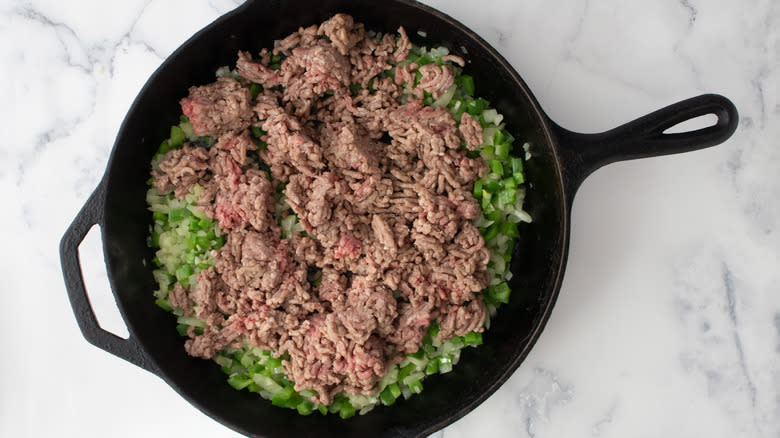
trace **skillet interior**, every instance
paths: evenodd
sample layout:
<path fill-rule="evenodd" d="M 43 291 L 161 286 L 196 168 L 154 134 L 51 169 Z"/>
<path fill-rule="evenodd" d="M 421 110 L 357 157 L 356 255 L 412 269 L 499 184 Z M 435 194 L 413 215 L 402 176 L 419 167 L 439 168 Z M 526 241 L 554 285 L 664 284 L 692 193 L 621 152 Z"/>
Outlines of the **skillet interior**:
<path fill-rule="evenodd" d="M 131 333 L 137 338 L 165 381 L 193 404 L 225 425 L 247 434 L 269 436 L 406 436 L 433 432 L 463 416 L 502 384 L 528 353 L 546 321 L 560 285 L 568 238 L 568 211 L 562 191 L 560 167 L 545 118 L 528 89 L 507 63 L 478 37 L 454 21 L 426 7 L 403 1 L 364 2 L 352 0 L 330 0 L 322 1 L 257 1 L 248 3 L 200 32 L 174 53 L 151 78 L 137 98 L 120 129 L 105 176 L 106 194 L 103 236 L 109 278 L 120 309 Z M 151 156 L 180 113 L 179 99 L 186 95 L 188 86 L 212 82 L 217 66 L 234 65 L 238 48 L 255 52 L 300 27 L 320 22 L 337 12 L 349 13 L 370 29 L 391 33 L 403 24 L 415 44 L 446 46 L 470 60 L 465 72 L 474 76 L 478 95 L 486 98 L 503 114 L 515 141 L 516 154 L 523 140 L 531 141 L 534 158 L 527 164 L 527 177 L 531 183 L 526 204 L 535 221 L 522 227 L 511 268 L 514 276 L 510 284 L 513 291 L 510 303 L 502 307 L 484 336 L 485 344 L 477 349 L 466 349 L 452 373 L 426 378 L 423 393 L 389 407 L 379 407 L 370 413 L 344 421 L 336 416 L 299 416 L 295 411 L 276 408 L 254 394 L 232 390 L 216 364 L 186 356 L 172 316 L 155 306 L 151 293 L 156 288 L 149 268 L 153 254 L 145 244 L 152 215 L 146 210 L 145 194 Z M 425 40 L 416 34 L 417 29 L 427 32 Z"/>

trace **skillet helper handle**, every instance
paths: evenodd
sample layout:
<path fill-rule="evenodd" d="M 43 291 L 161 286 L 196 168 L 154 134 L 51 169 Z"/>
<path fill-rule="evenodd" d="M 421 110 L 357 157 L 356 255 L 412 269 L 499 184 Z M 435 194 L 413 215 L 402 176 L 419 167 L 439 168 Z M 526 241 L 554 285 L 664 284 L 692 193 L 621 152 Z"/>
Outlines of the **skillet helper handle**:
<path fill-rule="evenodd" d="M 105 191 L 105 185 L 102 181 L 80 211 L 65 233 L 60 243 L 60 255 L 63 274 L 66 287 L 72 308 L 82 334 L 90 343 L 131 363 L 156 374 L 156 369 L 131 333 L 129 339 L 124 339 L 100 327 L 88 298 L 81 268 L 79 254 L 79 245 L 92 227 L 97 224 L 102 226 Z"/>
<path fill-rule="evenodd" d="M 723 96 L 714 94 L 704 94 L 671 105 L 609 131 L 595 134 L 582 134 L 569 131 L 553 123 L 553 129 L 558 140 L 564 168 L 564 176 L 569 204 L 580 184 L 591 173 L 602 166 L 618 161 L 665 155 L 692 151 L 709 147 L 722 143 L 734 133 L 738 124 L 738 112 L 733 103 Z M 717 116 L 717 121 L 714 125 L 692 131 L 677 133 L 663 133 L 668 129 L 680 123 L 702 116 L 711 114 Z"/>

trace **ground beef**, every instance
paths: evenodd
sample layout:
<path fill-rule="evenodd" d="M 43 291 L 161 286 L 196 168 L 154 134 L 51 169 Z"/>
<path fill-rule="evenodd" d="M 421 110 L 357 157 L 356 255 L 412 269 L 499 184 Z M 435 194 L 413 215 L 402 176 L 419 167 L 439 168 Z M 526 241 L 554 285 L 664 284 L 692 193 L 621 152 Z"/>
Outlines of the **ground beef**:
<path fill-rule="evenodd" d="M 277 291 L 292 273 L 294 268 L 290 259 L 287 245 L 269 233 L 262 235 L 255 231 L 229 232 L 226 244 L 217 252 L 215 266 L 224 282 L 232 288 L 241 291 L 251 290 L 256 297 L 261 297 Z"/>
<path fill-rule="evenodd" d="M 252 61 L 251 55 L 247 52 L 239 51 L 236 66 L 239 75 L 246 79 L 259 84 L 265 87 L 271 88 L 280 84 L 281 78 L 278 72 L 260 63 Z"/>
<path fill-rule="evenodd" d="M 174 288 L 169 291 L 168 298 L 169 303 L 172 307 L 181 309 L 183 311 L 183 315 L 188 316 L 192 315 L 193 311 L 193 304 L 186 291 L 181 285 L 177 283 Z"/>
<path fill-rule="evenodd" d="M 387 224 L 380 214 L 373 215 L 371 224 L 373 229 L 376 241 L 380 243 L 383 250 L 390 251 L 394 253 L 397 251 L 397 245 L 395 240 L 395 236 L 392 229 Z"/>
<path fill-rule="evenodd" d="M 309 46 L 321 38 L 318 32 L 319 26 L 317 25 L 312 25 L 305 28 L 301 27 L 298 31 L 293 33 L 276 43 L 273 52 L 274 55 L 279 54 L 289 56 L 292 48 L 300 46 Z"/>
<path fill-rule="evenodd" d="M 212 135 L 217 143 L 208 150 L 187 145 L 167 153 L 153 172 L 155 186 L 162 193 L 172 191 L 181 198 L 195 182 L 203 186 L 198 208 L 217 221 L 227 240 L 214 254 L 215 265 L 199 272 L 190 291 L 178 286 L 169 292 L 170 304 L 206 322 L 202 335 L 191 330 L 185 348 L 190 355 L 209 358 L 224 347 L 248 343 L 287 358 L 282 362 L 297 390 L 314 389 L 318 403 L 329 404 L 336 393 L 370 394 L 376 392 L 376 383 L 401 355 L 416 352 L 430 323 L 440 323 L 440 340 L 482 329 L 487 313 L 479 292 L 488 285 L 487 266 L 491 256 L 480 233 L 471 223 L 481 212 L 472 194 L 473 182 L 487 171 L 481 158 L 468 158 L 462 144 L 472 151 L 481 144 L 482 131 L 479 123 L 467 114 L 455 121 L 447 108 L 424 106 L 421 101 L 425 91 L 437 99 L 453 85 L 454 67 L 435 63 L 394 65 L 407 57 L 412 45 L 402 27 L 394 34 L 371 36 L 348 15 L 338 14 L 321 24 L 303 28 L 278 42 L 272 53 L 284 55 L 279 71 L 269 67 L 270 53 L 263 49 L 255 60 L 249 53 L 239 51 L 236 69 L 243 79 L 221 78 L 212 84 L 192 88 L 181 104 L 198 135 Z M 306 233 L 282 239 L 277 202 L 280 190 Z M 263 129 L 260 149 L 249 132 L 252 126 Z M 250 81 L 264 86 L 253 101 L 248 88 Z M 463 59 L 450 55 L 445 60 L 464 66 Z M 318 287 L 311 281 L 313 275 L 321 277 Z"/>
<path fill-rule="evenodd" d="M 363 25 L 359 23 L 356 24 L 351 16 L 344 14 L 336 14 L 330 19 L 324 22 L 319 26 L 318 33 L 323 34 L 328 37 L 332 45 L 343 55 L 347 55 L 354 46 L 363 39 L 364 35 Z"/>
<path fill-rule="evenodd" d="M 395 46 L 395 41 L 393 35 L 389 34 L 385 34 L 381 39 L 369 38 L 364 38 L 356 45 L 356 49 L 350 52 L 350 61 L 352 65 L 352 82 L 357 83 L 366 88 L 374 88 L 368 86 L 372 80 L 376 80 L 376 75 L 392 68 L 392 66 L 389 62 Z"/>
<path fill-rule="evenodd" d="M 312 176 L 325 167 L 322 157 L 322 148 L 307 135 L 301 123 L 277 105 L 266 112 L 267 118 L 262 123 L 261 127 L 268 133 L 266 137 L 267 149 L 261 152 L 260 156 L 270 167 L 272 176 L 276 179 L 286 183 L 292 173 L 297 172 L 307 175 Z"/>
<path fill-rule="evenodd" d="M 443 94 L 454 84 L 454 74 L 452 68 L 447 65 L 439 65 L 435 63 L 431 63 L 423 66 L 418 69 L 421 75 L 418 85 L 415 87 L 416 97 L 423 98 L 423 92 L 427 92 L 431 94 L 434 99 L 437 99 Z"/>
<path fill-rule="evenodd" d="M 324 154 L 330 164 L 341 169 L 351 169 L 364 174 L 375 174 L 380 173 L 378 162 L 380 147 L 363 132 L 357 124 L 348 122 L 338 122 L 327 125 L 322 125 L 320 132 L 320 141 L 324 149 Z"/>
<path fill-rule="evenodd" d="M 431 309 L 429 305 L 422 305 L 416 306 L 410 303 L 401 303 L 399 307 L 399 316 L 394 327 L 394 331 L 390 337 L 391 342 L 395 343 L 400 351 L 409 354 L 415 353 L 418 349 L 431 321 Z"/>
<path fill-rule="evenodd" d="M 351 66 L 348 58 L 342 54 L 331 44 L 323 40 L 318 40 L 313 46 L 300 46 L 292 49 L 291 55 L 284 60 L 281 66 L 281 83 L 284 88 L 282 102 L 290 102 L 294 109 L 295 116 L 300 117 L 309 113 L 314 102 L 327 92 L 346 89 L 350 83 L 350 76 Z"/>
<path fill-rule="evenodd" d="M 378 336 L 386 336 L 393 332 L 393 322 L 397 315 L 397 303 L 391 291 L 383 285 L 371 282 L 362 277 L 355 277 L 349 290 L 345 291 L 346 299 L 334 306 L 334 311 L 347 331 L 347 336 L 350 340 L 363 344 L 375 331 Z"/>
<path fill-rule="evenodd" d="M 252 151 L 257 149 L 257 147 L 250 138 L 248 131 L 243 131 L 240 135 L 230 132 L 222 136 L 216 144 L 215 147 L 229 152 L 231 158 L 239 165 L 246 165 L 247 151 Z"/>
<path fill-rule="evenodd" d="M 396 44 L 396 50 L 394 53 L 393 59 L 396 63 L 405 60 L 411 50 L 412 44 L 407 35 L 403 27 L 397 29 L 400 36 Z"/>
<path fill-rule="evenodd" d="M 157 168 L 152 171 L 155 186 L 160 193 L 167 193 L 173 190 L 176 197 L 180 199 L 184 197 L 188 192 L 193 184 L 202 179 L 207 173 L 209 156 L 207 151 L 203 148 L 185 145 L 180 149 L 174 149 L 166 153 Z"/>
<path fill-rule="evenodd" d="M 238 82 L 230 78 L 219 78 L 214 83 L 198 87 L 190 87 L 188 96 L 180 101 L 183 112 L 189 119 L 196 134 L 200 136 L 211 136 L 216 138 L 231 131 L 240 131 L 246 128 L 249 124 L 253 114 L 250 104 L 251 94 L 248 88 L 244 87 Z"/>
<path fill-rule="evenodd" d="M 451 305 L 448 307 L 444 317 L 440 324 L 440 330 L 437 336 L 438 340 L 444 340 L 459 335 L 464 335 L 472 331 L 479 330 L 484 322 L 487 311 L 482 300 L 475 299 L 466 305 Z"/>
<path fill-rule="evenodd" d="M 223 321 L 215 322 L 212 318 L 211 324 L 208 324 L 202 335 L 197 335 L 185 342 L 185 351 L 192 356 L 199 357 L 206 359 L 212 358 L 214 354 L 238 340 L 242 333 L 234 324 L 227 323 L 226 325 L 222 326 Z"/>
<path fill-rule="evenodd" d="M 442 57 L 442 62 L 452 62 L 460 66 L 460 67 L 464 67 L 465 65 L 465 60 L 457 55 L 449 54 Z"/>
<path fill-rule="evenodd" d="M 299 330 L 292 331 L 292 335 L 280 348 L 294 359 L 284 362 L 289 376 L 295 383 L 295 390 L 314 389 L 319 393 L 315 400 L 326 405 L 331 403 L 333 394 L 343 390 L 355 394 L 369 394 L 375 392 L 374 385 L 386 372 L 385 354 L 382 340 L 374 335 L 368 338 L 365 342 L 357 343 L 351 340 L 346 336 L 348 332 L 334 313 L 324 314 L 318 313 L 301 323 Z"/>
<path fill-rule="evenodd" d="M 217 219 L 221 229 L 242 229 L 248 224 L 259 230 L 275 226 L 272 215 L 274 200 L 274 189 L 266 174 L 254 168 L 242 169 L 241 163 L 246 161 L 246 155 L 239 161 L 235 160 L 236 151 L 252 149 L 229 133 L 223 136 L 210 152 L 209 168 L 211 172 L 210 178 L 201 182 L 205 188 L 199 200 L 200 207 L 209 217 Z M 237 138 L 248 138 L 245 134 Z"/>
<path fill-rule="evenodd" d="M 459 130 L 465 142 L 466 147 L 470 150 L 474 150 L 480 146 L 483 142 L 483 135 L 482 128 L 478 121 L 473 118 L 468 112 L 464 112 L 461 117 Z"/>

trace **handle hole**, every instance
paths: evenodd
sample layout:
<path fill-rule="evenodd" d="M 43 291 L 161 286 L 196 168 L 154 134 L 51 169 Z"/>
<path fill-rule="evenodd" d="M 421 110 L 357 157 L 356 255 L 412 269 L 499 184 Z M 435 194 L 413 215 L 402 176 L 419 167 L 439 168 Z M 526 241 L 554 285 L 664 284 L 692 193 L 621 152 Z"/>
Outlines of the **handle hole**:
<path fill-rule="evenodd" d="M 718 117 L 714 114 L 705 114 L 679 123 L 663 131 L 663 134 L 674 134 L 692 132 L 707 128 L 714 126 L 718 123 Z"/>
<path fill-rule="evenodd" d="M 112 293 L 105 266 L 101 234 L 99 225 L 94 225 L 89 231 L 79 246 L 79 256 L 88 299 L 91 307 L 101 328 L 125 339 L 129 339 L 129 333 L 119 311 Z"/>

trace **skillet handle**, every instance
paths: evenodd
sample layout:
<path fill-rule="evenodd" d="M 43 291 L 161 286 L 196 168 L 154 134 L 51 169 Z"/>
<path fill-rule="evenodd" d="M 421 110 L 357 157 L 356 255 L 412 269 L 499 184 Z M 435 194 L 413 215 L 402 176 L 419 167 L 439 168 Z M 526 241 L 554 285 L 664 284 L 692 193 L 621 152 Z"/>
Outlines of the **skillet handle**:
<path fill-rule="evenodd" d="M 65 233 L 60 243 L 60 255 L 63 274 L 66 287 L 72 308 L 82 334 L 90 343 L 131 363 L 156 374 L 157 369 L 131 333 L 128 339 L 124 339 L 101 328 L 95 316 L 87 295 L 81 268 L 78 249 L 85 236 L 92 226 L 98 224 L 102 226 L 105 191 L 105 185 L 102 181 L 80 211 Z"/>
<path fill-rule="evenodd" d="M 595 134 L 584 134 L 571 132 L 552 122 L 554 134 L 557 138 L 561 154 L 567 197 L 570 205 L 578 187 L 587 176 L 600 167 L 619 161 L 693 151 L 722 143 L 734 133 L 738 124 L 738 113 L 733 103 L 725 97 L 714 94 L 704 94 L 671 105 L 609 131 Z M 664 133 L 664 131 L 680 123 L 708 114 L 714 114 L 717 118 L 717 122 L 711 126 L 692 131 L 677 133 Z"/>

